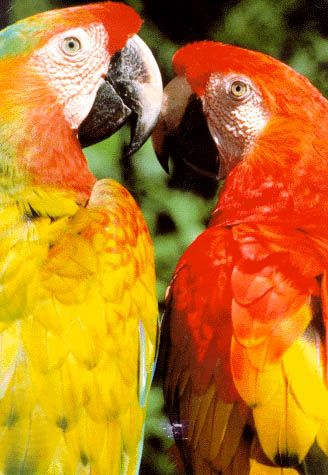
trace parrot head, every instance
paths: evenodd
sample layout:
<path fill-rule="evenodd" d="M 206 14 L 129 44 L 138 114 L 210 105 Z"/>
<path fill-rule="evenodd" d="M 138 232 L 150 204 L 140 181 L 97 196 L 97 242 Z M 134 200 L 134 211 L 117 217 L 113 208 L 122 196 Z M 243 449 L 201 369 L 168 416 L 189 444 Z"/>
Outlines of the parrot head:
<path fill-rule="evenodd" d="M 132 8 L 119 3 L 106 2 L 45 12 L 21 21 L 0 32 L 0 127 L 1 159 L 7 167 L 19 167 L 39 182 L 63 183 L 68 187 L 81 190 L 92 187 L 94 179 L 88 170 L 81 148 L 98 142 L 110 136 L 125 123 L 131 124 L 131 140 L 125 154 L 133 154 L 151 134 L 161 108 L 162 94 L 161 76 L 154 57 L 144 42 L 136 35 L 141 25 L 141 20 Z"/>
<path fill-rule="evenodd" d="M 301 144 L 291 144 L 293 132 L 303 130 L 306 124 L 317 129 L 316 136 L 320 135 L 321 123 L 327 120 L 327 102 L 315 87 L 304 77 L 285 64 L 262 53 L 220 43 L 203 41 L 187 45 L 179 50 L 174 57 L 173 64 L 177 75 L 164 89 L 163 108 L 153 136 L 154 148 L 163 167 L 168 171 L 168 159 L 171 155 L 174 160 L 186 160 L 192 167 L 205 171 L 209 163 L 217 162 L 218 178 L 225 178 L 237 166 L 248 171 L 254 164 L 256 156 L 257 163 L 272 160 L 274 155 L 275 141 L 285 142 L 287 161 L 291 166 L 291 151 Z M 200 149 L 198 130 L 204 130 L 204 123 L 207 131 L 202 133 L 202 144 Z M 282 163 L 283 152 L 278 156 Z"/>

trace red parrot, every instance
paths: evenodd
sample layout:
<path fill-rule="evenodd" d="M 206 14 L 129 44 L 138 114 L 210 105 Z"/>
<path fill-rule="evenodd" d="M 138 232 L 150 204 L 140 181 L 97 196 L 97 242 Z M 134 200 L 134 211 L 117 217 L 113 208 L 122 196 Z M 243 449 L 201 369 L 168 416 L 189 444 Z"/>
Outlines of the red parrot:
<path fill-rule="evenodd" d="M 145 221 L 133 197 L 118 183 L 110 179 L 97 180 L 90 171 L 81 147 L 95 143 L 111 135 L 127 121 L 132 125 L 131 142 L 126 153 L 132 153 L 141 146 L 150 134 L 160 111 L 162 89 L 160 73 L 150 50 L 137 35 L 142 21 L 132 8 L 114 1 L 41 13 L 21 21 L 0 32 L 0 473 L 6 475 L 136 475 L 139 471 L 142 449 L 146 408 L 155 359 L 158 321 L 153 249 Z"/>
<path fill-rule="evenodd" d="M 187 475 L 328 474 L 328 393 L 327 388 L 328 328 L 328 102 L 308 80 L 285 64 L 261 53 L 215 42 L 199 42 L 185 46 L 177 52 L 173 61 L 177 76 L 165 89 L 162 112 L 153 136 L 155 151 L 166 169 L 169 155 L 185 160 L 200 169 L 205 168 L 206 146 L 200 153 L 196 129 L 206 121 L 211 152 L 215 143 L 220 178 L 226 178 L 207 229 L 193 242 L 180 259 L 167 292 L 160 356 L 164 379 L 165 399 L 175 439 Z"/>

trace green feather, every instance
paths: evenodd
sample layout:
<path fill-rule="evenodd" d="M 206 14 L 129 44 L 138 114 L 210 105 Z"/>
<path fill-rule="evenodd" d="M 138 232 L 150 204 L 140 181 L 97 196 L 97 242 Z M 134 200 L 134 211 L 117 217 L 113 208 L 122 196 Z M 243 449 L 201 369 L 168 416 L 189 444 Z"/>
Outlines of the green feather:
<path fill-rule="evenodd" d="M 40 38 L 38 34 L 44 30 L 44 25 L 33 22 L 21 21 L 4 29 L 0 33 L 0 59 L 3 59 L 13 57 L 30 53 L 34 50 Z"/>

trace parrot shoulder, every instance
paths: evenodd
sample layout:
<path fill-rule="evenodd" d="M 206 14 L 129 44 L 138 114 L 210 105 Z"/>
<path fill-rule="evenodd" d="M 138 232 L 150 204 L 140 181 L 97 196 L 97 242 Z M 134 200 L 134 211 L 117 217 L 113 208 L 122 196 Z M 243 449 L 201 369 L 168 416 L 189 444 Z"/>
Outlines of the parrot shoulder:
<path fill-rule="evenodd" d="M 135 201 L 128 191 L 114 180 L 106 179 L 97 182 L 86 207 L 80 207 L 72 218 L 67 231 L 55 245 L 51 248 L 43 269 L 42 288 L 47 301 L 53 300 L 62 308 L 66 308 L 63 325 L 67 326 L 67 311 L 73 316 L 80 307 L 81 328 L 88 332 L 92 329 L 95 338 L 93 348 L 73 343 L 77 350 L 76 357 L 89 367 L 96 366 L 104 353 L 116 355 L 118 365 L 126 359 L 117 356 L 122 352 L 126 352 L 127 373 L 137 371 L 136 365 L 140 359 L 138 354 L 131 355 L 133 351 L 138 353 L 137 340 L 144 355 L 143 362 L 147 373 L 151 373 L 157 337 L 157 312 L 153 249 L 150 236 L 144 219 Z M 97 343 L 97 335 L 106 334 L 106 341 L 103 348 Z M 132 386 L 127 392 L 122 394 L 130 394 L 133 390 Z M 56 324 L 60 325 L 59 317 Z M 73 326 L 79 325 L 74 321 Z"/>
<path fill-rule="evenodd" d="M 189 473 L 217 473 L 216 466 L 228 467 L 239 443 L 248 413 L 240 411 L 234 400 L 237 396 L 227 358 L 220 361 L 217 355 L 224 355 L 224 348 L 229 348 L 232 332 L 229 311 L 231 303 L 231 292 L 229 279 L 232 269 L 232 259 L 234 244 L 230 230 L 215 226 L 204 231 L 190 246 L 180 260 L 167 293 L 166 311 L 162 325 L 160 366 L 163 373 L 165 398 L 174 437 Z M 215 284 L 216 292 L 210 292 L 208 282 Z M 229 428 L 229 420 L 233 425 L 234 429 Z"/>
<path fill-rule="evenodd" d="M 164 391 L 173 431 L 187 468 L 195 454 L 195 459 L 191 464 L 196 473 L 204 473 L 204 466 L 197 468 L 197 463 L 206 464 L 216 470 L 230 470 L 240 459 L 249 460 L 255 473 L 264 467 L 256 461 L 262 458 L 266 465 L 279 464 L 284 456 L 293 464 L 301 463 L 313 443 L 316 434 L 321 453 L 326 450 L 326 410 L 328 403 L 328 394 L 323 376 L 326 371 L 325 349 L 326 345 L 323 316 L 327 304 L 326 275 L 322 247 L 304 230 L 289 231 L 282 226 L 241 224 L 231 227 L 211 226 L 198 237 L 181 258 L 168 290 L 166 313 L 164 317 L 162 343 L 164 348 L 161 365 L 164 373 Z M 258 436 L 261 447 L 261 457 L 251 458 Z M 293 437 L 295 427 L 302 436 L 300 445 Z M 312 403 L 313 387 L 317 395 L 318 403 L 315 409 Z M 266 430 L 269 419 L 271 430 Z"/>
<path fill-rule="evenodd" d="M 84 206 L 76 206 L 61 217 L 38 216 L 29 209 L 29 217 L 23 219 L 20 212 L 21 231 L 15 219 L 16 240 L 21 247 L 21 266 L 27 280 L 26 295 L 34 295 L 28 308 L 21 303 L 22 286 L 12 300 L 13 312 L 11 320 L 1 322 L 0 384 L 2 396 L 0 403 L 4 425 L 8 428 L 3 434 L 3 443 L 12 438 L 17 439 L 16 452 L 8 455 L 8 460 L 0 462 L 17 472 L 23 459 L 29 467 L 42 452 L 42 463 L 39 467 L 40 473 L 46 473 L 47 468 L 62 472 L 67 464 L 87 466 L 90 460 L 101 474 L 110 466 L 119 473 L 132 473 L 139 466 L 146 404 L 153 371 L 158 333 L 156 293 L 152 246 L 145 222 L 132 196 L 120 185 L 112 180 L 100 180 L 95 186 L 88 203 Z M 11 236 L 12 259 L 18 259 L 19 253 Z M 33 232 L 35 238 L 23 239 L 24 235 L 17 237 L 18 232 Z M 29 428 L 29 414 L 33 414 L 33 429 Z M 53 446 L 58 446 L 54 457 Z"/>

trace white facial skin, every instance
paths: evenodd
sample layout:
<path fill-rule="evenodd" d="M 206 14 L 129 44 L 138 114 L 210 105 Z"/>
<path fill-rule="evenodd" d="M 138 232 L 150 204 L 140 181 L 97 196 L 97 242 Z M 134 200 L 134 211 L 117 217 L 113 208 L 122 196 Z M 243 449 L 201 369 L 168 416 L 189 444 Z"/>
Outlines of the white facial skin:
<path fill-rule="evenodd" d="M 100 85 L 109 68 L 110 56 L 107 48 L 108 38 L 107 32 L 101 24 L 94 23 L 85 28 L 74 28 L 61 33 L 53 37 L 41 48 L 32 55 L 31 60 L 34 69 L 48 82 L 50 90 L 54 91 L 58 102 L 63 105 L 64 116 L 72 129 L 76 130 L 90 112 Z"/>
<path fill-rule="evenodd" d="M 226 176 L 237 163 L 241 161 L 266 125 L 269 119 L 269 114 L 266 110 L 261 93 L 247 77 L 233 74 L 228 74 L 214 73 L 210 77 L 202 97 L 203 109 L 206 115 L 210 132 L 218 148 L 220 155 L 220 176 Z"/>

